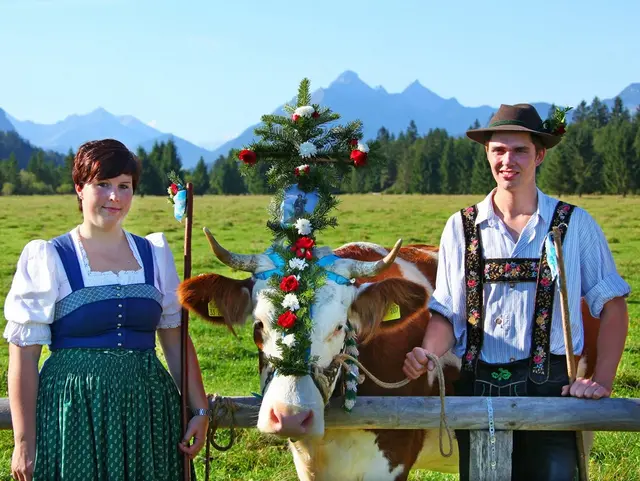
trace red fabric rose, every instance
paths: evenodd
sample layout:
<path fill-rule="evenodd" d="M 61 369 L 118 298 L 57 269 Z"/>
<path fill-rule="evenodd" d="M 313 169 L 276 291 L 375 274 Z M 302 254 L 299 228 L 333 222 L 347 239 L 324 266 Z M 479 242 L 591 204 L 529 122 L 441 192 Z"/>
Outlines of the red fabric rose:
<path fill-rule="evenodd" d="M 564 126 L 563 125 L 559 125 L 561 126 L 557 127 L 555 133 L 559 135 L 563 135 L 566 131 Z"/>
<path fill-rule="evenodd" d="M 247 149 L 243 149 L 239 154 L 238 156 L 240 160 L 244 162 L 246 164 L 252 165 L 256 163 L 257 158 L 256 153 L 252 151 Z"/>
<path fill-rule="evenodd" d="M 312 259 L 312 249 L 315 243 L 313 239 L 308 237 L 300 237 L 296 242 L 291 248 L 291 251 L 296 253 L 296 257 L 300 258 L 304 258 L 308 260 Z"/>
<path fill-rule="evenodd" d="M 315 110 L 312 114 L 313 119 L 314 118 L 317 118 L 321 115 L 316 111 Z"/>
<path fill-rule="evenodd" d="M 294 313 L 290 311 L 286 311 L 286 312 L 280 315 L 277 322 L 280 326 L 286 329 L 292 328 L 297 319 L 297 317 Z"/>
<path fill-rule="evenodd" d="M 350 145 L 354 147 L 356 147 L 358 144 L 358 139 L 351 139 L 349 142 Z"/>
<path fill-rule="evenodd" d="M 292 120 L 295 122 L 301 117 L 297 114 L 293 114 L 292 116 Z"/>
<path fill-rule="evenodd" d="M 174 183 L 173 182 L 170 186 L 171 191 L 173 195 L 176 195 L 178 192 L 178 186 Z"/>
<path fill-rule="evenodd" d="M 280 289 L 285 292 L 291 292 L 297 290 L 298 286 L 298 281 L 294 275 L 290 275 L 283 278 L 280 284 Z"/>
<path fill-rule="evenodd" d="M 367 153 L 363 152 L 359 150 L 353 150 L 351 153 L 350 157 L 353 161 L 355 166 L 361 166 L 366 165 L 367 159 Z"/>

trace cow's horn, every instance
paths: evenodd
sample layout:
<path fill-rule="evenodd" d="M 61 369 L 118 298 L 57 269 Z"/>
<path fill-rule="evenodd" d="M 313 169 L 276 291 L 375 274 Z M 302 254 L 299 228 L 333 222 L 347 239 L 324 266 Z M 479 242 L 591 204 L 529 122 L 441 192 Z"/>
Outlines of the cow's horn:
<path fill-rule="evenodd" d="M 396 243 L 391 251 L 382 259 L 378 261 L 363 261 L 353 260 L 349 265 L 349 274 L 351 278 L 366 277 L 373 277 L 388 268 L 393 264 L 402 244 L 402 239 L 399 239 Z"/>
<path fill-rule="evenodd" d="M 258 254 L 237 254 L 229 251 L 222 247 L 216 240 L 207 227 L 204 227 L 203 230 L 215 255 L 221 262 L 230 267 L 235 269 L 253 273 L 258 268 L 260 255 Z"/>

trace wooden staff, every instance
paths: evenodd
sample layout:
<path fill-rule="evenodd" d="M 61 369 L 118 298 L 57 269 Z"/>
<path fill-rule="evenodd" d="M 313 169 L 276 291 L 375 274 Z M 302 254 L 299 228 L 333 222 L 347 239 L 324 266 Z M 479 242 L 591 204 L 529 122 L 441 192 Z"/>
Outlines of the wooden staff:
<path fill-rule="evenodd" d="M 183 437 L 186 432 L 188 421 L 188 346 L 188 333 L 189 311 L 184 307 L 182 307 L 181 314 L 181 413 L 182 429 Z M 183 277 L 185 281 L 191 277 L 191 248 L 192 226 L 193 202 L 193 187 L 192 183 L 186 183 L 187 196 L 186 213 L 183 260 L 184 264 Z M 183 456 L 183 463 L 184 481 L 190 481 L 190 459 L 185 453 Z"/>
<path fill-rule="evenodd" d="M 559 273 L 560 293 L 560 297 L 562 308 L 562 318 L 569 383 L 570 386 L 576 379 L 576 363 L 574 354 L 570 321 L 570 316 L 567 291 L 561 239 L 561 233 L 559 227 L 553 227 L 553 239 L 557 255 L 557 260 Z M 578 453 L 578 464 L 580 481 L 588 481 L 588 460 L 585 453 L 585 445 L 582 431 L 576 431 L 576 441 Z"/>

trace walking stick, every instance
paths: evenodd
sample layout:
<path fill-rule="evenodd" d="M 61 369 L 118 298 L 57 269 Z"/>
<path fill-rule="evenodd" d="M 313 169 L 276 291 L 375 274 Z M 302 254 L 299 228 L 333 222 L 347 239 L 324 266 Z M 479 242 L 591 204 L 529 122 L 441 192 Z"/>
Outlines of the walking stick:
<path fill-rule="evenodd" d="M 557 256 L 557 261 L 559 274 L 560 292 L 560 297 L 562 308 L 562 320 L 569 381 L 569 386 L 576 380 L 576 364 L 573 346 L 571 329 L 566 280 L 562 249 L 560 228 L 554 226 L 553 231 L 553 240 Z M 588 460 L 586 457 L 584 440 L 582 431 L 576 431 L 576 441 L 578 453 L 578 459 L 579 477 L 580 481 L 588 481 Z"/>
<path fill-rule="evenodd" d="M 181 314 L 181 407 L 182 429 L 183 436 L 186 432 L 188 421 L 188 411 L 187 409 L 188 401 L 188 333 L 189 311 L 184 307 L 182 307 Z M 189 181 L 186 185 L 187 198 L 184 246 L 184 266 L 183 279 L 186 280 L 191 277 L 191 250 L 193 199 L 193 185 Z M 190 481 L 190 460 L 186 453 L 183 457 L 183 463 L 184 481 Z"/>

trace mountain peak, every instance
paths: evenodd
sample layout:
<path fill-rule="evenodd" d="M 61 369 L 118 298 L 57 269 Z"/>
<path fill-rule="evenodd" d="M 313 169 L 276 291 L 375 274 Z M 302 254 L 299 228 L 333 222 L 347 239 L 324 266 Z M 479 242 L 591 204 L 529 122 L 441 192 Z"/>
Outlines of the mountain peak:
<path fill-rule="evenodd" d="M 338 77 L 334 82 L 335 83 L 343 83 L 347 84 L 351 83 L 362 82 L 357 73 L 348 69 L 341 74 Z"/>
<path fill-rule="evenodd" d="M 371 89 L 366 83 L 362 81 L 356 72 L 350 70 L 346 70 L 335 79 L 328 88 L 339 86 L 358 87 L 362 87 L 367 89 Z"/>

